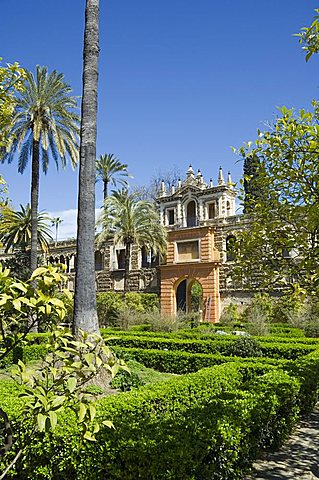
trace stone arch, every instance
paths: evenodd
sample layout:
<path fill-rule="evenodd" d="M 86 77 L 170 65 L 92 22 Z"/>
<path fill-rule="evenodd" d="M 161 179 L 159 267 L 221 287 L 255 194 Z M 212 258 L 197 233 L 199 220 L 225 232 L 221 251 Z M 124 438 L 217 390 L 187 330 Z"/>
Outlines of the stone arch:
<path fill-rule="evenodd" d="M 203 309 L 203 288 L 201 283 L 198 279 L 194 277 L 183 276 L 176 280 L 174 285 L 175 307 L 175 313 L 182 311 L 188 313 L 196 311 L 202 313 Z M 198 304 L 198 308 L 196 308 L 193 299 L 193 287 L 197 284 L 200 288 L 200 298 Z"/>

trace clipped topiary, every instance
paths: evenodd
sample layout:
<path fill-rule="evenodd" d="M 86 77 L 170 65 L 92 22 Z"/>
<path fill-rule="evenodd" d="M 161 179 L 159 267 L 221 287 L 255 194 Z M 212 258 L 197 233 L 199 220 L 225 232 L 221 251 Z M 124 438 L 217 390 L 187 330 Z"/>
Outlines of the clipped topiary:
<path fill-rule="evenodd" d="M 251 337 L 242 336 L 230 343 L 227 347 L 227 355 L 239 357 L 262 357 L 262 352 L 260 343 L 255 339 Z"/>

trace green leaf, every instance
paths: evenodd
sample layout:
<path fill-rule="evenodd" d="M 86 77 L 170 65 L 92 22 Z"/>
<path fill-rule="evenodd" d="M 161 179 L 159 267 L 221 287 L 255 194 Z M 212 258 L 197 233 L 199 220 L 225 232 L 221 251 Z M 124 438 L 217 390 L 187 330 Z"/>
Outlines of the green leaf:
<path fill-rule="evenodd" d="M 83 436 L 83 438 L 89 441 L 95 442 L 96 440 L 96 439 L 88 430 Z"/>
<path fill-rule="evenodd" d="M 54 430 L 57 424 L 57 413 L 56 415 L 55 411 L 50 411 L 49 414 L 50 421 L 52 429 L 53 430 Z"/>
<path fill-rule="evenodd" d="M 80 423 L 83 422 L 86 415 L 87 410 L 87 406 L 83 403 L 81 402 L 79 406 L 79 421 Z"/>
<path fill-rule="evenodd" d="M 90 417 L 91 421 L 93 421 L 95 417 L 96 413 L 96 408 L 91 404 L 89 405 L 89 409 Z"/>
<path fill-rule="evenodd" d="M 64 395 L 55 397 L 52 403 L 52 408 L 56 409 L 60 407 L 65 402 L 66 398 Z"/>
<path fill-rule="evenodd" d="M 114 425 L 112 421 L 110 421 L 106 420 L 102 422 L 102 424 L 109 428 L 111 428 L 115 429 Z"/>
<path fill-rule="evenodd" d="M 39 431 L 41 432 L 45 431 L 46 420 L 47 418 L 46 416 L 40 413 L 37 416 L 37 423 Z"/>
<path fill-rule="evenodd" d="M 76 387 L 77 383 L 77 379 L 74 377 L 70 377 L 67 382 L 67 387 L 71 394 L 72 393 L 73 393 Z"/>
<path fill-rule="evenodd" d="M 21 309 L 21 301 L 18 299 L 14 299 L 12 302 L 13 305 L 16 310 L 20 311 Z"/>

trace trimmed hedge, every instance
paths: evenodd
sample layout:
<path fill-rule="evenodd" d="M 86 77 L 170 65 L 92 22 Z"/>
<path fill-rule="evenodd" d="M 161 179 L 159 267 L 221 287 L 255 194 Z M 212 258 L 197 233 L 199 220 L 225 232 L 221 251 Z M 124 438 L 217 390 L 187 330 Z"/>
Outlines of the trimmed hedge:
<path fill-rule="evenodd" d="M 114 335 L 124 337 L 130 336 L 153 338 L 153 337 L 160 338 L 167 338 L 186 339 L 219 341 L 220 340 L 230 341 L 241 336 L 237 335 L 219 335 L 215 333 L 208 334 L 193 330 L 179 331 L 171 333 L 163 332 L 153 332 L 142 330 L 134 331 L 136 330 L 122 330 L 113 328 L 115 329 L 101 329 L 102 336 L 106 338 Z M 289 343 L 317 345 L 319 348 L 319 338 L 295 337 L 278 337 L 272 334 L 273 335 L 261 336 L 254 336 L 258 341 L 265 342 Z"/>
<path fill-rule="evenodd" d="M 220 354 L 194 354 L 182 351 L 167 351 L 155 349 L 146 349 L 130 348 L 114 347 L 113 349 L 117 356 L 125 360 L 133 359 L 141 363 L 147 367 L 152 368 L 161 372 L 166 372 L 178 374 L 183 374 L 197 371 L 203 368 L 219 365 L 224 363 L 237 361 L 244 362 L 242 357 L 224 356 Z M 289 360 L 285 360 L 265 358 L 253 358 L 245 358 L 245 361 L 253 363 L 258 362 L 262 365 L 271 365 L 283 367 L 291 363 Z"/>
<path fill-rule="evenodd" d="M 221 338 L 217 340 L 200 340 L 196 339 L 190 340 L 178 339 L 171 336 L 169 338 L 128 335 L 112 337 L 108 340 L 108 345 L 129 348 L 140 348 L 149 349 L 172 350 L 185 351 L 191 353 L 199 353 L 214 354 L 219 353 L 227 356 L 231 350 L 231 344 L 242 337 L 231 337 L 232 340 Z M 260 345 L 263 355 L 277 358 L 294 359 L 307 354 L 315 350 L 317 345 L 297 344 L 292 344 L 263 342 L 259 340 Z"/>
<path fill-rule="evenodd" d="M 29 345 L 19 346 L 15 347 L 13 351 L 9 353 L 6 357 L 1 360 L 1 368 L 6 368 L 11 365 L 18 363 L 18 360 L 22 360 L 25 364 L 32 362 L 42 360 L 45 356 L 48 351 L 47 345 L 43 344 L 35 344 L 33 345 Z"/>
<path fill-rule="evenodd" d="M 18 464 L 17 470 L 8 474 L 8 478 L 43 480 L 86 480 L 91 477 L 97 480 L 148 480 L 241 479 L 263 447 L 277 447 L 287 438 L 298 416 L 298 398 L 300 386 L 298 380 L 273 367 L 256 363 L 248 366 L 230 363 L 177 378 L 170 381 L 131 392 L 105 398 L 97 403 L 99 420 L 111 419 L 116 427 L 111 430 L 103 426 L 98 434 L 96 443 L 87 442 L 81 445 L 78 429 L 72 415 L 65 416 L 65 425 L 56 429 L 53 435 L 38 435 L 27 445 L 22 462 Z M 23 430 L 22 420 L 16 419 L 16 426 Z"/>

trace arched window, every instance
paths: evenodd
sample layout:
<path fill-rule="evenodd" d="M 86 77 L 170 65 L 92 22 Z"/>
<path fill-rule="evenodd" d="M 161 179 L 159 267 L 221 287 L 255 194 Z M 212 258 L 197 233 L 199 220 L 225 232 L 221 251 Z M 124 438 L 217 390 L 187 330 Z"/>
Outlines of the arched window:
<path fill-rule="evenodd" d="M 187 227 L 193 227 L 197 225 L 196 210 L 196 204 L 194 200 L 192 200 L 187 204 L 186 211 Z"/>
<path fill-rule="evenodd" d="M 226 206 L 227 216 L 230 216 L 231 212 L 231 206 L 230 201 L 227 201 Z"/>
<path fill-rule="evenodd" d="M 235 254 L 234 250 L 236 241 L 236 237 L 233 235 L 229 235 L 226 239 L 226 257 L 227 261 L 234 261 L 235 259 Z"/>

